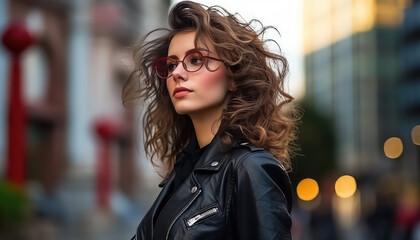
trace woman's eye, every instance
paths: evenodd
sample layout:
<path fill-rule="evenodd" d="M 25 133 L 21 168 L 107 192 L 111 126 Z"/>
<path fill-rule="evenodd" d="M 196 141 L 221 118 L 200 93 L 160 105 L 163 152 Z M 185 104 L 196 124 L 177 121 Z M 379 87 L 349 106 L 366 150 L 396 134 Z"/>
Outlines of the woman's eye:
<path fill-rule="evenodd" d="M 168 71 L 174 71 L 175 70 L 177 65 L 173 63 L 168 63 L 167 66 Z"/>
<path fill-rule="evenodd" d="M 191 58 L 190 63 L 194 65 L 201 65 L 203 61 L 203 58 L 200 56 L 195 56 Z"/>

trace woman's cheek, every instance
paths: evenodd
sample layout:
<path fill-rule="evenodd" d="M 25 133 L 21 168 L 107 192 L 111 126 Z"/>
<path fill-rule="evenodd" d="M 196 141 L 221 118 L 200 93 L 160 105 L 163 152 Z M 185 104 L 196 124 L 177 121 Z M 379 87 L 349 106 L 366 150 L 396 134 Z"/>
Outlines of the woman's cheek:
<path fill-rule="evenodd" d="M 166 87 L 169 94 L 171 91 L 171 81 L 170 83 L 169 79 L 170 78 L 166 79 Z"/>
<path fill-rule="evenodd" d="M 166 87 L 169 95 L 172 99 L 172 94 L 175 88 L 175 84 L 173 80 L 169 80 L 169 78 L 168 78 L 166 83 Z"/>
<path fill-rule="evenodd" d="M 219 69 L 219 70 L 215 72 L 210 72 L 213 74 L 209 74 L 205 79 L 205 83 L 204 83 L 207 87 L 211 87 L 219 85 L 226 81 L 226 78 L 225 71 L 222 70 L 224 69 Z"/>
<path fill-rule="evenodd" d="M 224 69 L 219 69 L 218 71 L 214 72 L 210 72 L 208 73 L 212 73 L 203 78 L 202 79 L 201 83 L 206 92 L 207 91 L 211 92 L 214 94 L 220 93 L 223 94 L 227 91 L 227 78 Z"/>

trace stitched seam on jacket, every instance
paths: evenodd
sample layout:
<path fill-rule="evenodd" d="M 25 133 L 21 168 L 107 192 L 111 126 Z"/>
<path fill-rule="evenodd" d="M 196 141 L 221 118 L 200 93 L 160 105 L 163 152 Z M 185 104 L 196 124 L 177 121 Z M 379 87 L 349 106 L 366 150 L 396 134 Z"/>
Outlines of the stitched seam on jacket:
<path fill-rule="evenodd" d="M 235 184 L 237 177 L 237 171 L 243 160 L 253 153 L 251 152 L 246 152 L 243 156 L 239 156 L 237 161 L 240 163 L 234 164 L 233 169 L 233 173 L 231 177 L 230 176 L 229 186 L 230 188 L 228 194 L 226 205 L 226 211 L 227 215 L 230 213 L 232 200 L 233 192 Z"/>

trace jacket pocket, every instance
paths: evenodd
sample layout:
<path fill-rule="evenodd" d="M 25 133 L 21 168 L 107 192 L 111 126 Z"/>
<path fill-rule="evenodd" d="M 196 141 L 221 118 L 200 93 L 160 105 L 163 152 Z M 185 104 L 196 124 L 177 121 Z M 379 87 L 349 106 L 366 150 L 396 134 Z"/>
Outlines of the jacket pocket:
<path fill-rule="evenodd" d="M 193 216 L 186 219 L 186 225 L 189 227 L 191 227 L 198 223 L 203 221 L 211 217 L 220 212 L 220 208 L 217 203 L 215 203 L 201 210 L 197 213 L 193 215 Z"/>

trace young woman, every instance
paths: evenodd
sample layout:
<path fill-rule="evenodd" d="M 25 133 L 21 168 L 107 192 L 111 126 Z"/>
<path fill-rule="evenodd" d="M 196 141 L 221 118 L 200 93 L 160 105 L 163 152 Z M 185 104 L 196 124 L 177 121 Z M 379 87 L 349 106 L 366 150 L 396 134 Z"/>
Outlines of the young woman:
<path fill-rule="evenodd" d="M 263 26 L 258 32 L 252 28 L 250 23 L 242 22 L 221 7 L 207 7 L 193 2 L 183 1 L 174 6 L 169 14 L 170 29 L 158 29 L 147 35 L 139 44 L 134 55 L 137 66 L 123 89 L 123 101 L 128 102 L 140 97 L 148 104 L 143 121 L 145 132 L 145 149 L 154 164 L 164 165 L 166 170 L 165 179 L 160 185 L 163 189 L 141 222 L 133 239 L 157 240 L 164 239 L 291 239 L 291 219 L 290 214 L 292 203 L 291 185 L 286 170 L 290 168 L 290 143 L 294 137 L 295 121 L 290 103 L 293 98 L 282 89 L 288 69 L 287 60 L 278 53 L 270 52 L 261 37 L 268 28 Z M 163 32 L 162 34 L 150 40 L 151 36 Z"/>

